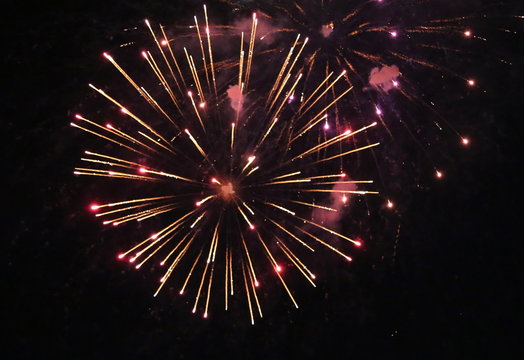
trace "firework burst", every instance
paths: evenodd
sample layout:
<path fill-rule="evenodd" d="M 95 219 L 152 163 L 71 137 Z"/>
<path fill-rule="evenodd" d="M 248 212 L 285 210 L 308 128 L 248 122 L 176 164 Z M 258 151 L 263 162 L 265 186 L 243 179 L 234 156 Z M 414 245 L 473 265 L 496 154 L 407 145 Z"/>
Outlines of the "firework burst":
<path fill-rule="evenodd" d="M 106 90 L 90 84 L 91 88 L 109 103 L 109 111 L 119 111 L 118 124 L 101 122 L 79 113 L 71 125 L 97 137 L 103 150 L 86 152 L 81 159 L 86 165 L 75 168 L 75 174 L 120 181 L 126 193 L 134 191 L 134 195 L 104 203 L 91 204 L 90 208 L 105 226 L 122 226 L 143 221 L 153 228 L 152 234 L 129 246 L 117 256 L 139 268 L 152 261 L 164 269 L 155 296 L 170 282 L 178 285 L 180 295 L 190 292 L 193 297 L 192 313 L 200 311 L 208 318 L 212 296 L 222 298 L 226 311 L 230 306 L 230 297 L 239 292 L 244 294 L 252 324 L 257 316 L 262 317 L 262 308 L 257 290 L 262 284 L 260 274 L 273 274 L 276 282 L 280 283 L 294 306 L 299 306 L 286 280 L 285 268 L 292 267 L 315 287 L 315 273 L 306 263 L 305 256 L 325 247 L 349 262 L 352 249 L 363 244 L 334 227 L 336 222 L 318 214 L 337 214 L 337 220 L 344 208 L 325 200 L 333 196 L 345 204 L 349 197 L 377 193 L 368 189 L 372 180 L 355 178 L 358 169 L 351 168 L 350 156 L 379 144 L 358 143 L 357 138 L 377 123 L 372 121 L 358 129 L 325 126 L 335 106 L 353 88 L 339 81 L 346 73 L 330 73 L 315 85 L 315 89 L 294 101 L 296 90 L 305 79 L 301 71 L 302 53 L 308 42 L 297 36 L 277 65 L 275 56 L 257 52 L 257 17 L 253 14 L 250 30 L 237 38 L 240 45 L 234 67 L 219 61 L 213 47 L 213 35 L 208 24 L 207 10 L 204 6 L 204 20 L 201 25 L 195 16 L 196 42 L 180 49 L 162 26 L 155 27 L 146 20 L 145 25 L 152 38 L 154 50 L 140 53 L 150 73 L 148 85 L 142 85 L 109 53 L 102 54 L 125 79 L 136 94 L 131 106 L 125 106 L 117 91 Z M 326 100 L 327 92 L 335 96 Z"/>
<path fill-rule="evenodd" d="M 286 51 L 283 44 L 295 37 L 297 32 L 307 37 L 308 45 L 303 54 L 306 61 L 301 64 L 305 79 L 295 91 L 298 98 L 316 87 L 320 78 L 324 78 L 343 69 L 347 70 L 338 80 L 354 88 L 345 102 L 334 106 L 333 116 L 326 125 L 336 127 L 338 131 L 347 125 L 359 126 L 374 118 L 383 130 L 382 141 L 397 143 L 412 139 L 416 147 L 432 164 L 435 179 L 441 179 L 445 172 L 439 165 L 440 158 L 428 150 L 428 144 L 433 145 L 441 135 L 452 136 L 456 144 L 467 148 L 472 142 L 466 134 L 462 134 L 441 112 L 435 90 L 427 87 L 435 87 L 435 77 L 446 82 L 442 87 L 453 88 L 465 93 L 472 91 L 480 85 L 471 71 L 471 63 L 465 60 L 474 58 L 468 45 L 483 43 L 487 40 L 475 32 L 472 25 L 476 16 L 450 16 L 447 4 L 422 0 L 410 1 L 353 0 L 343 1 L 321 0 L 288 1 L 280 0 L 251 3 L 232 0 L 222 0 L 239 12 L 257 10 L 265 23 L 264 32 L 259 35 L 266 50 Z M 386 180 L 379 176 L 382 188 L 386 193 L 391 189 Z M 333 100 L 336 96 L 331 90 L 324 94 Z M 246 28 L 245 22 L 237 22 L 237 28 Z M 384 167 L 377 159 L 377 168 Z M 390 153 L 391 149 L 384 145 L 384 150 Z M 378 159 L 385 158 L 377 153 Z"/>

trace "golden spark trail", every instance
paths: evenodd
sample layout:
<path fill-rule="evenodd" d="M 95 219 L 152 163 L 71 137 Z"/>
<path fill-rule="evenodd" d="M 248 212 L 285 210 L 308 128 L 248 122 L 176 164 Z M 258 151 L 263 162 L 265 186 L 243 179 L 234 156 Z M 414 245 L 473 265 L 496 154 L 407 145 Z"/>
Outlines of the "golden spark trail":
<path fill-rule="evenodd" d="M 75 117 L 76 119 L 81 120 L 90 124 L 98 128 L 117 136 L 122 139 L 127 140 L 133 142 L 135 142 L 151 151 L 156 152 L 156 150 L 126 134 L 116 129 L 109 124 L 105 125 L 107 126 L 102 126 L 76 113 Z M 122 146 L 126 146 L 122 144 L 124 143 L 116 142 Z M 104 139 L 109 140 L 106 136 Z M 74 126 L 76 125 L 71 125 Z"/>
<path fill-rule="evenodd" d="M 254 325 L 254 318 L 252 306 L 251 302 L 250 293 L 248 286 L 244 261 L 242 260 L 241 262 L 242 266 L 242 270 L 245 287 L 246 294 L 249 311 L 251 320 L 251 324 Z"/>
<path fill-rule="evenodd" d="M 83 127 L 75 123 L 71 122 L 70 124 L 71 126 L 92 134 L 103 139 L 107 140 L 127 149 L 137 153 L 144 156 L 148 156 L 146 154 L 142 152 L 124 144 L 118 141 L 105 136 L 94 131 Z"/>
<path fill-rule="evenodd" d="M 180 77 L 182 81 L 184 88 L 188 88 L 186 84 L 179 65 L 173 52 L 169 41 L 168 40 L 164 30 L 164 26 L 160 26 L 161 31 L 166 45 L 167 46 L 173 61 Z M 181 94 L 185 93 L 184 92 L 178 83 L 176 79 L 176 77 L 174 77 L 175 81 L 176 82 Z"/>
<path fill-rule="evenodd" d="M 271 178 L 270 180 L 275 180 L 284 178 L 293 176 L 301 174 L 301 171 L 296 171 L 298 172 L 295 172 L 279 176 Z"/>
<path fill-rule="evenodd" d="M 194 101 L 192 92 L 190 91 L 189 90 L 188 95 L 190 98 L 193 108 L 201 126 L 205 134 L 206 130 L 204 124 L 197 107 Z"/>
<path fill-rule="evenodd" d="M 207 159 L 207 156 L 203 149 L 200 146 L 196 140 L 191 134 L 188 129 L 185 129 L 184 131 L 189 137 L 192 142 L 203 157 Z"/>
<path fill-rule="evenodd" d="M 273 101 L 269 107 L 267 112 L 271 111 L 271 110 L 273 106 L 280 94 L 283 90 L 287 82 L 291 76 L 291 72 L 299 57 L 308 41 L 308 38 L 306 38 L 302 45 L 302 46 L 296 55 L 292 63 L 287 71 L 287 73 L 285 77 L 284 76 L 284 80 L 280 86 L 279 90 L 277 92 Z M 290 90 L 289 93 L 292 93 L 292 90 Z M 302 74 L 300 74 L 301 78 Z M 294 90 L 294 85 L 293 88 Z"/>
<path fill-rule="evenodd" d="M 285 70 L 294 50 L 294 49 L 297 44 L 300 37 L 300 34 L 298 34 L 296 39 L 292 46 L 291 47 L 285 60 L 282 66 L 275 82 L 274 83 L 272 88 L 268 96 L 266 104 L 267 108 L 272 98 L 273 94 L 276 90 L 278 87 Z"/>
<path fill-rule="evenodd" d="M 253 277 L 255 286 L 258 286 L 258 281 L 256 275 L 251 258 L 250 254 L 243 235 L 240 233 L 241 236 L 240 237 L 242 242 L 246 257 L 248 261 L 249 268 L 252 276 Z"/>
<path fill-rule="evenodd" d="M 154 58 L 149 51 L 143 51 L 142 54 L 157 77 L 166 91 L 169 95 L 173 103 L 181 114 L 183 113 L 177 100 L 175 96 L 166 79 L 158 66 L 155 61 Z M 157 107 L 174 125 L 178 127 L 175 123 L 163 110 L 153 99 L 155 106 L 152 107 Z"/>
<path fill-rule="evenodd" d="M 293 303 L 296 308 L 298 308 L 298 305 L 295 300 L 285 282 L 281 276 L 279 272 L 280 267 L 275 260 L 273 256 L 267 247 L 267 246 L 263 240 L 258 232 L 257 233 L 258 237 L 264 248 L 268 257 L 268 258 L 273 264 L 275 268 L 275 272 L 279 279 L 283 285 L 286 291 Z"/>
<path fill-rule="evenodd" d="M 274 119 L 271 123 L 268 129 L 263 136 L 259 142 L 256 147 L 257 148 L 261 145 L 269 134 L 277 122 L 278 120 L 278 118 L 274 118 Z"/>
<path fill-rule="evenodd" d="M 218 98 L 216 82 L 214 65 L 213 60 L 213 56 L 211 42 L 211 38 L 208 21 L 207 9 L 206 5 L 203 5 L 205 17 L 206 31 L 208 47 L 208 52 L 210 60 L 211 73 L 212 77 L 215 98 Z"/>
<path fill-rule="evenodd" d="M 309 270 L 300 260 L 283 242 L 280 238 L 276 237 L 277 241 L 277 244 L 282 251 L 286 256 L 295 266 L 312 285 L 314 288 L 317 285 L 313 282 L 314 276 Z"/>
<path fill-rule="evenodd" d="M 336 236 L 346 240 L 354 244 L 354 245 L 361 246 L 360 242 L 359 242 L 341 234 L 335 231 L 325 227 L 315 222 L 296 216 L 299 219 L 310 224 L 315 226 L 332 234 Z"/>
<path fill-rule="evenodd" d="M 375 143 L 368 145 L 358 148 L 342 153 L 326 158 L 318 160 L 310 164 L 310 165 L 319 164 L 317 163 L 328 161 L 337 158 L 341 157 L 371 148 L 380 145 L 380 143 Z"/>
<path fill-rule="evenodd" d="M 325 242 L 324 241 L 305 230 L 299 227 L 295 226 L 294 227 L 294 228 L 302 232 L 326 247 L 345 258 L 347 260 L 352 262 L 352 258 L 342 252 L 333 246 Z"/>
<path fill-rule="evenodd" d="M 151 132 L 153 134 L 166 143 L 166 144 L 171 145 L 171 143 L 166 140 L 159 134 L 150 126 L 144 122 L 139 118 L 118 102 L 117 101 L 102 90 L 97 88 L 91 84 L 89 84 L 90 87 L 112 102 L 119 107 L 124 114 L 128 115 L 134 120 Z M 154 142 L 157 143 L 158 145 L 158 142 Z"/>
<path fill-rule="evenodd" d="M 183 294 L 185 289 L 194 270 L 202 254 L 203 250 L 200 250 L 200 251 L 193 264 L 186 278 L 182 288 L 181 289 L 179 293 L 182 295 Z"/>
<path fill-rule="evenodd" d="M 323 81 L 319 84 L 317 88 L 310 94 L 308 98 L 302 102 L 298 110 L 297 111 L 298 115 L 302 113 L 302 108 L 306 106 L 308 103 L 313 97 L 324 85 L 329 79 L 333 74 L 333 72 L 330 72 L 327 77 L 325 77 Z M 336 81 L 332 83 L 331 86 L 337 81 L 335 80 Z M 316 101 L 318 101 L 318 98 L 320 98 L 319 96 Z"/>
<path fill-rule="evenodd" d="M 178 265 L 183 256 L 185 255 L 194 238 L 194 234 L 193 236 L 172 263 L 169 268 L 165 274 L 161 279 L 161 283 L 157 289 L 153 296 L 156 297 L 164 285 L 167 281 L 177 265 Z M 161 264 L 163 264 L 171 255 L 171 254 L 175 252 L 178 247 L 182 244 L 186 237 L 184 237 L 175 247 L 169 254 Z M 186 279 L 186 283 L 193 270 L 192 267 Z M 200 258 L 200 254 L 196 257 L 195 265 L 199 258 Z M 179 293 L 181 294 L 184 292 L 182 291 Z"/>
<path fill-rule="evenodd" d="M 209 90 L 211 90 L 211 86 L 210 84 L 208 71 L 206 58 L 202 39 L 200 29 L 197 18 L 198 17 L 194 16 L 195 26 L 197 33 L 199 41 L 201 51 L 202 55 L 202 60 L 205 74 L 208 87 Z"/>
<path fill-rule="evenodd" d="M 192 232 L 188 232 L 179 242 L 164 258 L 159 264 L 163 266 L 175 252 L 178 248 L 185 240 L 191 233 Z M 179 260 L 187 250 L 187 249 L 194 239 L 196 235 L 194 232 L 192 236 L 184 248 L 181 252 L 175 259 L 169 269 L 172 271 L 176 265 L 177 263 L 178 265 Z"/>
<path fill-rule="evenodd" d="M 328 116 L 326 115 L 322 116 L 329 108 L 335 104 L 345 95 L 350 91 L 352 90 L 352 86 L 346 90 L 329 104 L 320 111 L 300 130 L 298 135 L 291 139 L 291 142 L 293 142 L 301 136 L 303 135 L 310 130 L 317 124 L 323 120 Z"/>
<path fill-rule="evenodd" d="M 337 210 L 335 209 L 324 206 L 317 205 L 315 204 L 309 203 L 293 200 L 287 200 L 294 203 L 311 207 L 322 209 L 330 211 L 337 212 Z"/>
<path fill-rule="evenodd" d="M 249 80 L 251 69 L 252 57 L 253 59 L 254 46 L 256 35 L 258 21 L 256 17 L 256 13 L 253 13 L 253 18 L 251 30 L 249 46 L 247 63 L 244 84 L 244 89 L 247 91 Z"/>
<path fill-rule="evenodd" d="M 267 219 L 277 227 L 288 235 L 292 238 L 296 240 L 305 247 L 312 252 L 315 252 L 315 250 L 299 238 L 295 235 L 289 231 L 272 219 L 268 218 Z M 297 216 L 293 214 L 291 214 L 294 216 Z"/>
<path fill-rule="evenodd" d="M 205 103 L 203 96 L 203 91 L 201 87 L 197 71 L 191 56 L 188 53 L 187 49 L 184 46 L 184 51 L 188 65 L 194 81 L 195 85 L 197 89 L 197 94 L 199 97 L 202 103 Z"/>
<path fill-rule="evenodd" d="M 168 68 L 170 73 L 178 88 L 181 94 L 183 94 L 182 88 L 180 86 L 173 71 L 169 62 L 164 52 L 160 43 L 159 43 L 157 38 L 148 20 L 146 18 L 145 22 L 147 27 L 148 27 L 151 34 L 157 47 L 161 54 L 164 61 Z M 160 28 L 166 44 L 167 46 L 169 43 L 161 25 L 160 24 Z M 173 58 L 174 59 L 176 59 L 174 57 L 170 47 L 169 46 L 169 51 L 170 51 Z M 178 65 L 176 61 L 176 60 L 174 60 L 174 61 L 178 69 Z M 183 78 L 181 74 L 179 75 Z"/>
<path fill-rule="evenodd" d="M 306 100 L 301 106 L 297 112 L 301 115 L 302 115 L 308 112 L 319 100 L 323 98 L 323 97 L 329 90 L 333 89 L 334 85 L 340 80 L 338 79 L 342 78 L 346 73 L 345 69 L 333 82 L 329 84 L 323 92 L 319 94 L 316 98 L 305 110 L 301 110 L 306 104 L 313 96 L 313 95 L 322 85 L 326 83 L 333 73 L 333 72 L 330 73 L 319 86 L 312 95 L 309 96 Z M 351 88 L 347 91 L 351 90 L 352 86 Z M 326 109 L 328 108 L 327 106 Z"/>

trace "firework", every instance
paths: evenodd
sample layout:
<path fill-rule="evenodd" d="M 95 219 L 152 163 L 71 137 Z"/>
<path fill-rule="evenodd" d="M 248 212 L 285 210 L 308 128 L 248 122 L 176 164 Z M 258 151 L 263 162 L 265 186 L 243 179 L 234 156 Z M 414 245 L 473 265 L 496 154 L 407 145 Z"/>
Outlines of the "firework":
<path fill-rule="evenodd" d="M 222 0 L 238 11 L 257 9 L 263 22 L 263 31 L 260 36 L 263 49 L 284 52 L 284 44 L 294 38 L 297 31 L 309 38 L 308 46 L 304 51 L 305 61 L 301 64 L 305 79 L 296 90 L 296 96 L 302 98 L 317 87 L 321 78 L 327 78 L 331 73 L 346 69 L 340 80 L 353 88 L 344 103 L 340 102 L 334 106 L 333 116 L 325 123 L 325 127 L 334 126 L 339 132 L 343 127 L 364 125 L 370 119 L 376 119 L 385 134 L 381 141 L 391 143 L 400 143 L 411 137 L 417 149 L 430 160 L 436 180 L 442 178 L 444 172 L 437 163 L 441 160 L 428 150 L 427 144 L 431 144 L 442 134 L 454 136 L 456 144 L 466 147 L 471 144 L 471 139 L 457 130 L 439 111 L 438 98 L 429 96 L 427 87 L 435 84 L 427 79 L 436 74 L 447 81 L 446 87 L 456 87 L 460 92 L 460 85 L 465 93 L 479 86 L 469 64 L 464 60 L 473 58 L 466 44 L 486 42 L 484 38 L 472 28 L 474 16 L 450 16 L 445 4 L 423 1 L 365 1 L 359 0 L 337 1 L 327 0 L 277 1 L 258 1 L 253 4 L 232 0 Z M 325 96 L 335 100 L 336 94 L 322 85 Z M 381 189 L 392 190 L 380 175 Z M 242 29 L 248 26 L 242 21 L 238 21 L 235 27 Z M 377 160 L 377 168 L 385 168 L 384 164 Z M 391 149 L 384 145 L 383 150 L 391 154 Z M 447 64 L 450 58 L 454 63 L 452 67 Z M 380 154 L 376 154 L 377 159 L 385 158 Z M 352 115 L 346 115 L 349 108 Z"/>
<path fill-rule="evenodd" d="M 139 268 L 150 261 L 163 271 L 155 296 L 170 282 L 178 285 L 180 295 L 190 292 L 193 297 L 192 313 L 201 310 L 207 318 L 213 298 L 222 298 L 226 311 L 235 293 L 244 293 L 251 322 L 258 316 L 262 317 L 262 308 L 257 289 L 262 285 L 259 274 L 272 274 L 282 286 L 294 306 L 299 306 L 282 270 L 291 266 L 314 286 L 316 275 L 306 264 L 304 255 L 323 247 L 351 262 L 351 250 L 363 244 L 332 227 L 333 223 L 313 213 L 341 213 L 342 206 L 333 206 L 324 199 L 334 196 L 345 203 L 350 195 L 377 194 L 368 188 L 371 180 L 355 180 L 345 167 L 352 155 L 373 147 L 379 143 L 356 145 L 354 139 L 377 124 L 372 121 L 356 130 L 325 128 L 326 120 L 339 100 L 351 91 L 351 87 L 338 80 L 346 74 L 329 74 L 317 84 L 317 88 L 296 104 L 291 99 L 304 78 L 298 65 L 307 42 L 298 35 L 272 76 L 255 71 L 274 63 L 276 58 L 256 53 L 257 17 L 253 14 L 250 32 L 239 34 L 240 47 L 235 67 L 224 68 L 215 62 L 212 33 L 208 25 L 207 10 L 204 6 L 204 27 L 194 17 L 197 41 L 179 52 L 163 26 L 156 28 L 146 20 L 145 24 L 153 40 L 155 50 L 143 51 L 142 56 L 153 80 L 146 89 L 109 53 L 102 54 L 125 79 L 136 94 L 132 106 L 125 106 L 117 91 L 107 91 L 94 85 L 88 85 L 120 113 L 119 124 L 103 123 L 80 114 L 71 125 L 98 138 L 104 150 L 86 152 L 81 159 L 86 165 L 75 168 L 75 174 L 121 181 L 127 192 L 133 190 L 137 194 L 101 204 L 91 204 L 90 208 L 105 226 L 124 226 L 130 223 L 151 223 L 154 228 L 152 234 L 128 247 L 117 256 Z M 325 101 L 326 91 L 332 92 L 336 97 Z"/>

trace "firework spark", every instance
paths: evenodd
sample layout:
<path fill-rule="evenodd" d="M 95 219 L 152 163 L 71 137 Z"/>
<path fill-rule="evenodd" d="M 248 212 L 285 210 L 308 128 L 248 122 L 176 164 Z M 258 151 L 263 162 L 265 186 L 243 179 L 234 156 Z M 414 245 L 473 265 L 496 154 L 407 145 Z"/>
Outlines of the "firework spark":
<path fill-rule="evenodd" d="M 240 49 L 236 66 L 226 69 L 215 62 L 212 31 L 208 25 L 207 10 L 204 6 L 204 27 L 194 18 L 198 41 L 177 53 L 175 44 L 161 25 L 157 31 L 147 19 L 145 23 L 157 50 L 141 52 L 152 80 L 148 90 L 120 65 L 117 57 L 104 52 L 105 57 L 140 97 L 127 107 L 114 91 L 106 91 L 94 85 L 89 86 L 120 111 L 120 118 L 113 123 L 104 125 L 83 115 L 77 115 L 71 125 L 96 137 L 104 150 L 86 151 L 81 160 L 87 164 L 76 168 L 74 174 L 131 182 L 136 194 L 115 201 L 91 205 L 89 209 L 109 227 L 149 220 L 156 231 L 118 254 L 118 259 L 130 261 L 137 269 L 156 258 L 159 268 L 164 268 L 155 296 L 171 281 L 179 280 L 181 295 L 194 288 L 192 312 L 202 311 L 204 319 L 210 314 L 212 294 L 222 293 L 226 311 L 236 290 L 244 292 L 250 319 L 253 324 L 256 316 L 262 317 L 262 308 L 257 290 L 261 285 L 261 274 L 272 273 L 288 295 L 292 304 L 298 308 L 298 303 L 286 280 L 283 267 L 293 267 L 314 287 L 316 276 L 305 263 L 304 255 L 323 247 L 351 262 L 349 252 L 363 244 L 311 216 L 313 211 L 339 212 L 343 209 L 326 206 L 321 200 L 330 195 L 347 197 L 377 193 L 365 188 L 372 180 L 352 180 L 346 173 L 349 156 L 374 147 L 379 143 L 356 146 L 353 140 L 378 123 L 372 121 L 356 130 L 326 128 L 327 119 L 339 100 L 353 89 L 339 80 L 346 71 L 335 77 L 332 73 L 320 81 L 312 93 L 303 95 L 298 105 L 293 102 L 293 95 L 304 79 L 300 65 L 307 42 L 298 35 L 273 76 L 256 71 L 274 62 L 275 58 L 256 51 L 257 15 L 253 14 L 250 32 L 240 34 Z M 235 99 L 231 97 L 230 86 L 236 86 Z M 326 92 L 334 94 L 333 98 L 325 101 Z"/>

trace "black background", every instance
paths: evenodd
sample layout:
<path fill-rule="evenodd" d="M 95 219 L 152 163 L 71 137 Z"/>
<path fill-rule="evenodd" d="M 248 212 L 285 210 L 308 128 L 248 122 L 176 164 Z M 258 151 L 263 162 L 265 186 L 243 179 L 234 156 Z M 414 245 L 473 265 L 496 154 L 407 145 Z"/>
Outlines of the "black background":
<path fill-rule="evenodd" d="M 71 174 L 81 151 L 82 136 L 69 127 L 75 106 L 86 96 L 86 85 L 101 64 L 100 55 L 106 45 L 117 42 L 112 36 L 125 26 L 135 26 L 147 16 L 163 22 L 193 15 L 200 3 L 118 1 L 102 2 L 48 3 L 40 9 L 12 2 L 3 15 L 2 148 L 3 185 L 2 237 L 8 248 L 2 254 L 6 277 L 4 285 L 1 358 L 227 358 L 329 358 L 336 354 L 341 358 L 515 358 L 522 353 L 522 294 L 523 272 L 521 262 L 521 187 L 522 89 L 522 35 L 502 36 L 493 46 L 514 64 L 510 68 L 481 62 L 475 66 L 486 91 L 462 102 L 461 125 L 472 137 L 469 148 L 450 147 L 449 156 L 453 160 L 441 182 L 423 179 L 431 185 L 421 190 L 408 183 L 410 198 L 403 202 L 401 213 L 380 212 L 385 231 L 381 245 L 364 249 L 349 269 L 340 269 L 340 263 L 326 265 L 326 273 L 335 275 L 313 291 L 299 287 L 301 309 L 294 310 L 283 295 L 276 294 L 266 310 L 267 316 L 252 328 L 245 314 L 220 314 L 205 321 L 191 315 L 182 300 L 152 299 L 150 279 L 146 271 L 128 271 L 114 260 L 116 249 L 108 234 L 84 210 L 90 198 L 88 181 L 79 180 Z M 508 14 L 519 15 L 523 7 L 509 1 L 501 4 Z M 216 6 L 217 17 L 228 18 L 222 6 Z M 511 21 L 512 29 L 522 32 L 522 23 Z M 395 237 L 395 228 L 400 224 L 400 235 Z"/>

